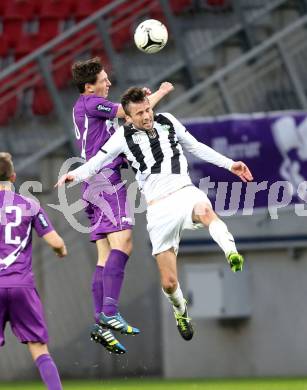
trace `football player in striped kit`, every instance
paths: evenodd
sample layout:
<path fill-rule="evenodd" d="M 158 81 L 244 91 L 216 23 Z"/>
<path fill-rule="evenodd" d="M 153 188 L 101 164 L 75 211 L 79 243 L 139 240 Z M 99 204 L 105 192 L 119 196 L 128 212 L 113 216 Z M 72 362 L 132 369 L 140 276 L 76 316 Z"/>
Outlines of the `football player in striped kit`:
<path fill-rule="evenodd" d="M 193 336 L 193 328 L 188 313 L 186 303 L 177 278 L 177 267 L 176 263 L 181 233 L 183 229 L 195 229 L 201 225 L 207 227 L 212 238 L 222 249 L 233 272 L 242 271 L 244 259 L 238 252 L 232 235 L 225 224 L 212 209 L 212 205 L 206 194 L 192 184 L 188 171 L 188 165 L 183 148 L 201 159 L 226 169 L 239 176 L 243 182 L 254 180 L 246 164 L 240 161 L 236 162 L 222 155 L 206 145 L 197 141 L 175 117 L 168 113 L 154 115 L 143 89 L 133 87 L 129 89 L 123 96 L 121 102 L 122 106 L 125 111 L 128 125 L 122 126 L 118 130 L 93 158 L 82 166 L 62 176 L 56 185 L 72 181 L 79 182 L 89 178 L 120 154 L 124 154 L 135 172 L 137 180 L 147 202 L 147 227 L 160 274 L 163 292 L 172 304 L 179 332 L 185 340 L 190 340 Z"/>
<path fill-rule="evenodd" d="M 121 167 L 125 164 L 125 160 L 122 156 L 118 156 L 99 172 L 90 184 L 84 182 L 82 190 L 82 198 L 87 204 L 85 211 L 90 221 L 91 229 L 90 240 L 96 244 L 98 255 L 98 259 L 92 280 L 92 290 L 95 322 L 91 330 L 91 339 L 102 344 L 108 351 L 120 354 L 126 351 L 125 347 L 116 339 L 111 330 L 118 330 L 125 334 L 134 335 L 139 333 L 139 329 L 128 324 L 119 311 L 119 299 L 124 277 L 126 265 L 132 250 L 132 220 L 127 205 L 127 195 L 126 188 L 121 178 Z M 73 108 L 73 119 L 77 145 L 83 158 L 88 160 L 95 155 L 117 129 L 119 118 L 124 118 L 125 114 L 120 104 L 111 102 L 108 98 L 111 83 L 100 59 L 96 57 L 91 59 L 74 63 L 72 67 L 73 79 L 80 93 L 78 98 Z M 162 98 L 174 89 L 171 83 L 163 82 L 157 91 L 151 94 L 149 89 L 144 88 L 152 107 Z"/>

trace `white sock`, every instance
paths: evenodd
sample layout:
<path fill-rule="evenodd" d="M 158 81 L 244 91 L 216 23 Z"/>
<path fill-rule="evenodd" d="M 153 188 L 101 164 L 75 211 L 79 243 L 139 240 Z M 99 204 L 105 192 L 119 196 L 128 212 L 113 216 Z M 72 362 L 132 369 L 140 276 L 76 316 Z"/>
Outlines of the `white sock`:
<path fill-rule="evenodd" d="M 234 237 L 232 235 L 228 230 L 227 226 L 226 225 L 222 220 L 218 219 L 217 219 L 213 221 L 212 221 L 209 226 L 209 232 L 214 241 L 217 243 L 224 252 L 226 256 L 231 252 L 237 252 L 236 246 L 234 241 Z"/>
<path fill-rule="evenodd" d="M 182 291 L 180 287 L 179 282 L 177 288 L 173 293 L 169 294 L 162 289 L 162 290 L 164 294 L 168 299 L 173 306 L 175 312 L 180 314 L 180 315 L 184 314 L 185 310 L 185 302 Z"/>

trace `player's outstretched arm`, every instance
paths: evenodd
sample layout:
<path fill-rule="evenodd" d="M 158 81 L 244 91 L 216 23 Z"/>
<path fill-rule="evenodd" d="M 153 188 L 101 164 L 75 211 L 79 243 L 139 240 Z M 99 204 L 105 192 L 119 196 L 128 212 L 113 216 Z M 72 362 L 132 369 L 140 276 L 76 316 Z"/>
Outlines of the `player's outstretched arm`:
<path fill-rule="evenodd" d="M 203 160 L 211 163 L 215 165 L 229 170 L 236 175 L 240 177 L 241 180 L 245 182 L 253 180 L 253 177 L 249 169 L 246 164 L 241 161 L 236 162 L 217 152 L 210 147 L 196 140 L 187 130 L 175 117 L 168 113 L 165 114 L 175 124 L 176 132 L 179 141 L 182 146 L 187 150 L 192 153 L 196 156 Z"/>
<path fill-rule="evenodd" d="M 71 182 L 76 182 L 78 183 L 87 179 L 93 176 L 97 173 L 106 165 L 110 163 L 119 155 L 124 152 L 125 145 L 124 128 L 120 127 L 110 138 L 103 147 L 100 151 L 87 162 L 76 169 L 65 174 L 59 179 L 55 186 L 55 187 L 59 187 L 66 183 Z"/>
<path fill-rule="evenodd" d="M 67 250 L 64 242 L 62 238 L 59 236 L 57 232 L 53 230 L 53 231 L 50 232 L 44 235 L 43 238 L 52 249 L 53 249 L 57 256 L 61 257 L 65 257 L 67 254 Z"/>

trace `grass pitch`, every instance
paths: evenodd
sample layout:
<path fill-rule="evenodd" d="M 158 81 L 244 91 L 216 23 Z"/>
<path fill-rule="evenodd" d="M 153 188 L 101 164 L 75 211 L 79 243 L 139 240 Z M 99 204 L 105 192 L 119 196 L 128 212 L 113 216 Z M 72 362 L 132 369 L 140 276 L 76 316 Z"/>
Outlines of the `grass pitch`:
<path fill-rule="evenodd" d="M 285 379 L 252 379 L 230 380 L 169 380 L 143 379 L 139 379 L 88 381 L 63 381 L 63 390 L 153 390 L 307 390 L 307 378 Z M 20 382 L 10 383 L 0 382 L 0 390 L 46 390 L 41 382 Z"/>

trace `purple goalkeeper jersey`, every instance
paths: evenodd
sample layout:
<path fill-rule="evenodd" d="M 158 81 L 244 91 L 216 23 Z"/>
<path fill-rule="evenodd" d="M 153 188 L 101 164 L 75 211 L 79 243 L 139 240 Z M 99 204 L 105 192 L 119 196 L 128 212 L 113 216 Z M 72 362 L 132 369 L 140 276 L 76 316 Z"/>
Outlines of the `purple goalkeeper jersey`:
<path fill-rule="evenodd" d="M 37 202 L 11 191 L 2 190 L 0 193 L 0 287 L 29 287 L 34 288 L 34 276 L 32 270 L 32 229 L 35 229 L 39 237 L 41 237 L 54 230 L 45 211 L 41 208 Z"/>
<path fill-rule="evenodd" d="M 95 155 L 108 140 L 118 127 L 118 120 L 116 116 L 119 104 L 113 103 L 102 97 L 95 95 L 83 95 L 81 94 L 78 99 L 73 108 L 73 118 L 77 143 L 81 153 L 81 157 L 88 160 Z M 110 164 L 106 167 L 113 169 L 117 168 L 125 161 L 123 157 L 119 156 Z"/>

